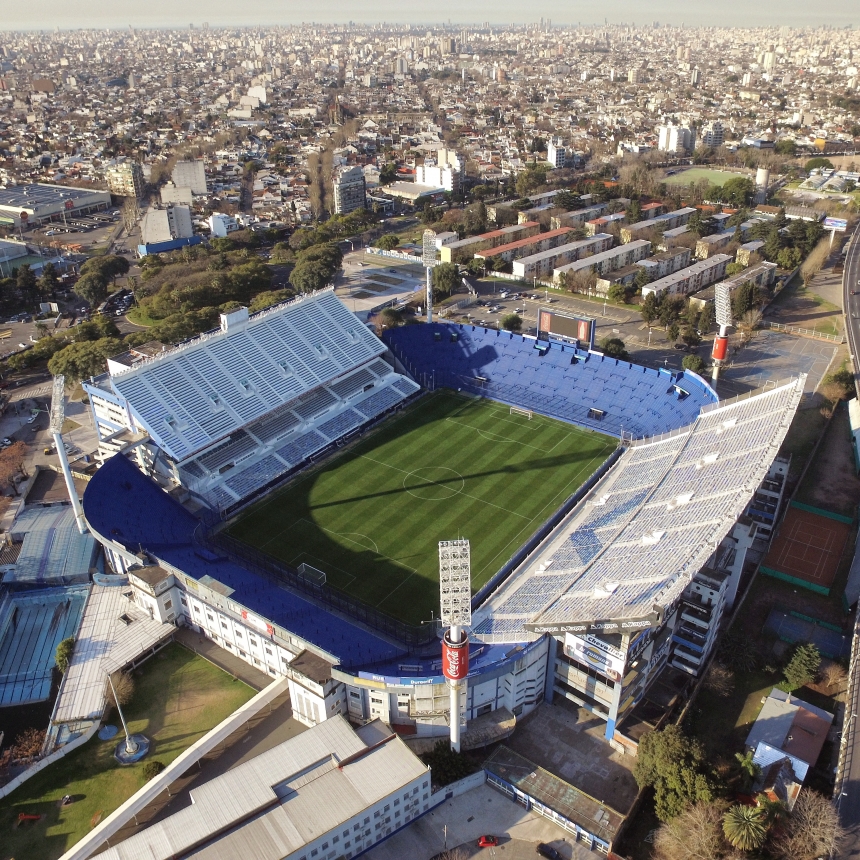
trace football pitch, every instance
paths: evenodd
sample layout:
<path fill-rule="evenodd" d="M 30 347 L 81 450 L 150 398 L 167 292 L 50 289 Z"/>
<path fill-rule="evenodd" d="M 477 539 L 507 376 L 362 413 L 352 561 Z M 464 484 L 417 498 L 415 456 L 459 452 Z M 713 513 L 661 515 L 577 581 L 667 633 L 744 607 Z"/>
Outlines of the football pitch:
<path fill-rule="evenodd" d="M 473 591 L 485 584 L 552 512 L 590 476 L 616 446 L 615 439 L 534 414 L 533 418 L 514 413 L 506 405 L 441 391 L 426 396 L 342 453 L 297 477 L 281 490 L 252 507 L 229 526 L 229 534 L 295 567 L 305 564 L 325 573 L 327 583 L 403 622 L 417 624 L 438 614 L 438 540 L 470 539 Z"/>

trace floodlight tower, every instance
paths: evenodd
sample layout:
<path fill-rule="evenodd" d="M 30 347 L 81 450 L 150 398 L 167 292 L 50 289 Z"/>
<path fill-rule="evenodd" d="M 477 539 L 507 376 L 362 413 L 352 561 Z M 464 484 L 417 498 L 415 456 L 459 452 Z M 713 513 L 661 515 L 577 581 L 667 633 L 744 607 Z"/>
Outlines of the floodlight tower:
<path fill-rule="evenodd" d="M 428 324 L 433 321 L 432 270 L 436 263 L 436 245 L 435 247 L 436 233 L 432 230 L 428 229 L 423 232 L 422 263 L 425 268 L 426 276 L 426 316 Z"/>
<path fill-rule="evenodd" d="M 54 442 L 57 454 L 63 473 L 78 529 L 81 534 L 85 534 L 87 529 L 82 507 L 76 490 L 67 455 L 62 438 L 62 428 L 65 416 L 64 407 L 64 375 L 54 376 L 50 418 L 50 429 Z"/>
<path fill-rule="evenodd" d="M 460 752 L 460 711 L 469 668 L 469 644 L 467 631 L 463 629 L 471 624 L 470 544 L 468 540 L 439 541 L 440 589 L 440 616 L 443 626 L 449 628 L 443 633 L 442 648 L 442 669 L 450 688 L 450 744 L 453 751 Z"/>
<path fill-rule="evenodd" d="M 727 331 L 729 326 L 733 325 L 729 286 L 722 283 L 715 286 L 715 311 L 716 321 L 720 328 L 719 333 L 714 340 L 712 351 L 713 368 L 712 373 L 712 381 L 717 382 L 720 367 L 726 358 L 728 345 Z"/>

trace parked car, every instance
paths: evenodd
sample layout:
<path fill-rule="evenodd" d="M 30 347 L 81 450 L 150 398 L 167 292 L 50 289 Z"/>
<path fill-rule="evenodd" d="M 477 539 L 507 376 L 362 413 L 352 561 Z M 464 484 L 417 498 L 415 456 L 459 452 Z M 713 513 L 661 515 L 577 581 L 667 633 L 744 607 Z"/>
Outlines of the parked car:
<path fill-rule="evenodd" d="M 37 419 L 38 415 L 32 415 L 27 419 L 27 423 L 30 424 L 34 423 Z"/>
<path fill-rule="evenodd" d="M 564 860 L 560 852 L 551 846 L 545 843 L 539 843 L 536 847 L 536 853 L 548 860 Z"/>
<path fill-rule="evenodd" d="M 489 847 L 493 847 L 498 846 L 499 842 L 498 837 L 491 835 L 482 835 L 478 840 L 477 844 L 479 848 Z"/>

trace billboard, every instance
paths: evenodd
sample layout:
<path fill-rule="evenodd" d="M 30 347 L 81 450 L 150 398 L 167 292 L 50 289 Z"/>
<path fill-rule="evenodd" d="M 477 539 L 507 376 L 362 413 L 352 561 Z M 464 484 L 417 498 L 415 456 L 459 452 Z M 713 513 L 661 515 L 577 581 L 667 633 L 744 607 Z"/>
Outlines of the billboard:
<path fill-rule="evenodd" d="M 590 633 L 632 633 L 662 624 L 662 612 L 655 611 L 647 615 L 622 619 L 597 619 L 551 622 L 527 622 L 524 626 L 526 630 L 537 633 L 547 633 L 555 635 L 565 633 L 585 634 Z"/>
<path fill-rule="evenodd" d="M 823 224 L 823 228 L 840 232 L 846 232 L 848 224 L 848 220 L 830 217 L 824 219 Z"/>
<path fill-rule="evenodd" d="M 545 340 L 558 340 L 566 342 L 578 341 L 581 346 L 587 349 L 594 349 L 596 323 L 595 319 L 577 315 L 573 313 L 552 310 L 547 308 L 540 308 L 538 314 L 538 338 Z"/>
<path fill-rule="evenodd" d="M 619 682 L 623 676 L 625 661 L 623 652 L 596 637 L 588 635 L 582 637 L 565 633 L 564 652 L 568 657 L 591 668 L 615 682 Z"/>

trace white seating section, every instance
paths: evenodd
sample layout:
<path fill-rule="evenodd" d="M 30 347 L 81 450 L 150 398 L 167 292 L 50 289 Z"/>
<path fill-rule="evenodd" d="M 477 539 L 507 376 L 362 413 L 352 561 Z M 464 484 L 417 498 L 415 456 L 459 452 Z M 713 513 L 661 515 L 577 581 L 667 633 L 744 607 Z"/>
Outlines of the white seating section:
<path fill-rule="evenodd" d="M 384 361 L 377 360 L 276 409 L 234 433 L 214 447 L 180 464 L 179 469 L 183 484 L 204 498 L 215 508 L 226 509 L 271 483 L 339 440 L 401 403 L 421 388 L 411 380 L 399 375 Z"/>
<path fill-rule="evenodd" d="M 180 461 L 211 445 L 214 441 L 253 422 L 382 354 L 386 348 L 329 290 L 253 316 L 237 330 L 205 335 L 143 364 L 111 376 L 114 391 L 127 400 L 136 419 L 173 460 Z M 315 404 L 309 402 L 304 409 L 309 412 Z"/>
<path fill-rule="evenodd" d="M 696 422 L 664 440 L 636 442 L 540 547 L 476 612 L 472 627 L 476 639 L 489 642 L 523 642 L 538 637 L 525 624 L 564 624 L 599 619 L 620 619 L 647 616 L 655 605 L 669 607 L 736 521 L 766 474 L 783 441 L 803 391 L 805 376 L 754 396 L 704 408 Z"/>

